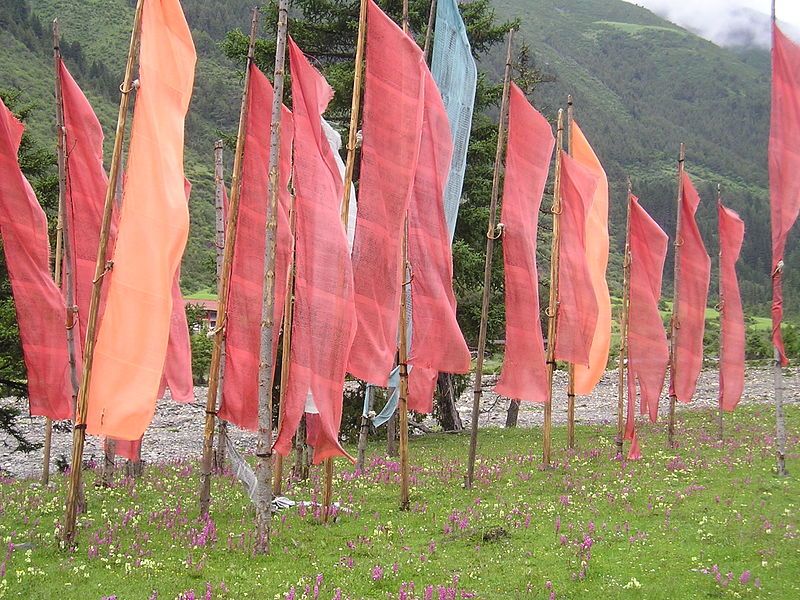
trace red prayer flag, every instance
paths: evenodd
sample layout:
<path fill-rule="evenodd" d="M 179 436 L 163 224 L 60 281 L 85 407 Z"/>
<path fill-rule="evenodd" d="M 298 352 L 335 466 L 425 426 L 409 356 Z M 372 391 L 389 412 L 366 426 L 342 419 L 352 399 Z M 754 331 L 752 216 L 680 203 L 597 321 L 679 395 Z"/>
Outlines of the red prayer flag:
<path fill-rule="evenodd" d="M 439 91 L 429 70 L 424 67 L 425 82 L 424 117 L 420 150 L 408 215 L 408 256 L 411 267 L 411 305 L 412 339 L 408 363 L 413 366 L 409 374 L 408 408 L 424 414 L 432 412 L 433 391 L 438 373 L 468 373 L 471 365 L 471 355 L 456 318 L 456 301 L 452 286 L 453 273 L 452 254 L 444 209 L 444 190 L 449 173 L 453 148 L 448 117 Z"/>
<path fill-rule="evenodd" d="M 103 145 L 104 137 L 102 128 L 90 104 L 62 61 L 59 62 L 59 76 L 61 81 L 66 149 L 66 166 L 65 215 L 69 240 L 73 286 L 72 294 L 74 305 L 78 307 L 75 323 L 76 366 L 79 373 L 81 369 L 82 359 L 100 235 L 100 231 L 108 182 L 103 163 Z M 113 250 L 117 222 L 112 221 L 112 230 L 109 237 L 109 249 Z M 97 322 L 102 320 L 102 300 Z M 62 287 L 66 290 L 67 278 L 63 277 Z M 104 297 L 108 286 L 103 285 Z"/>
<path fill-rule="evenodd" d="M 744 237 L 745 229 L 744 223 L 737 213 L 718 203 L 720 258 L 720 293 L 721 301 L 720 320 L 721 326 L 719 388 L 719 407 L 725 411 L 733 411 L 740 400 L 744 387 L 745 333 L 745 327 L 743 311 L 735 265 L 739 257 Z"/>
<path fill-rule="evenodd" d="M 178 402 L 187 403 L 194 401 L 194 387 L 191 358 L 191 345 L 187 319 L 180 284 L 180 267 L 175 275 L 172 290 L 173 309 L 170 321 L 170 329 L 164 369 L 164 378 L 167 386 L 170 390 L 172 399 Z"/>
<path fill-rule="evenodd" d="M 249 93 L 238 217 L 227 310 L 225 325 L 225 359 L 222 401 L 218 416 L 244 429 L 255 431 L 258 426 L 258 374 L 260 353 L 267 212 L 269 151 L 273 89 L 267 77 L 255 66 L 250 66 Z M 281 124 L 281 148 L 280 152 L 274 311 L 273 316 L 276 329 L 282 321 L 292 243 L 291 229 L 288 217 L 291 201 L 288 186 L 291 169 L 291 153 L 293 130 L 291 113 L 284 107 Z M 273 336 L 272 356 L 277 357 L 279 334 Z"/>
<path fill-rule="evenodd" d="M 589 367 L 589 356 L 598 320 L 598 305 L 586 256 L 586 222 L 598 182 L 597 175 L 567 154 L 561 152 L 561 202 L 559 260 L 557 334 L 555 342 L 555 358 Z"/>
<path fill-rule="evenodd" d="M 787 237 L 800 212 L 800 153 L 797 147 L 797 141 L 800 137 L 800 47 L 787 38 L 773 22 L 771 118 L 769 145 L 769 165 L 772 243 L 772 278 L 773 290 L 772 313 L 772 340 L 783 366 L 788 365 L 780 329 L 783 315 L 782 280 L 781 273 Z"/>
<path fill-rule="evenodd" d="M 687 173 L 683 172 L 682 194 L 680 203 L 681 219 L 679 265 L 677 284 L 678 290 L 678 302 L 675 310 L 677 321 L 674 362 L 675 367 L 670 379 L 670 385 L 677 399 L 685 403 L 691 402 L 702 366 L 703 356 L 703 341 L 710 274 L 710 259 L 705 249 L 695 216 L 700 199 Z"/>
<path fill-rule="evenodd" d="M 651 421 L 656 422 L 659 400 L 663 386 L 669 359 L 669 350 L 666 334 L 658 307 L 661 291 L 663 270 L 669 238 L 639 204 L 638 198 L 631 195 L 629 200 L 631 204 L 630 217 L 630 251 L 631 255 L 628 333 L 628 416 L 626 425 L 625 440 L 635 440 L 634 404 L 636 397 L 636 381 L 639 386 L 641 412 L 648 412 Z"/>
<path fill-rule="evenodd" d="M 546 402 L 549 396 L 545 352 L 541 325 L 536 250 L 539 212 L 554 146 L 554 139 L 551 126 L 543 116 L 531 106 L 520 89 L 513 82 L 511 86 L 504 188 L 501 220 L 504 225 L 503 236 L 503 250 L 505 279 L 506 343 L 502 372 L 495 389 L 498 394 L 520 400 Z"/>
<path fill-rule="evenodd" d="M 296 195 L 295 305 L 292 329 L 291 357 L 283 417 L 275 449 L 284 456 L 292 450 L 292 439 L 302 416 L 309 393 L 317 414 L 309 415 L 309 439 L 313 441 L 315 465 L 334 456 L 348 456 L 338 441 L 347 359 L 354 337 L 356 324 L 352 267 L 347 236 L 340 217 L 340 205 L 343 194 L 343 182 L 330 145 L 323 131 L 321 116 L 333 96 L 333 91 L 322 75 L 313 68 L 291 38 L 289 42 L 294 122 L 294 183 Z"/>
<path fill-rule="evenodd" d="M 98 332 L 88 404 L 87 433 L 109 435 L 119 439 L 136 440 L 142 436 L 152 418 L 166 355 L 172 310 L 172 285 L 188 236 L 189 218 L 184 187 L 183 163 L 184 125 L 193 87 L 196 55 L 189 28 L 178 0 L 163 0 L 144 4 L 139 60 L 139 82 L 134 113 L 119 228 L 113 259 L 113 276 L 109 284 L 104 315 Z"/>
<path fill-rule="evenodd" d="M 46 217 L 19 165 L 17 155 L 24 128 L 0 99 L 0 231 L 13 296 L 24 360 L 27 372 L 28 395 L 31 415 L 46 416 L 56 420 L 68 419 L 73 415 L 72 400 L 73 390 L 70 382 L 65 328 L 66 312 L 62 294 L 53 281 L 50 268 L 49 243 Z"/>
<path fill-rule="evenodd" d="M 357 222 L 352 257 L 354 272 L 356 313 L 358 321 L 355 340 L 350 353 L 348 371 L 359 378 L 376 385 L 386 386 L 396 355 L 401 287 L 401 243 L 419 155 L 424 103 L 424 57 L 416 42 L 402 31 L 373 1 L 369 0 L 366 45 L 365 93 L 363 119 L 363 142 Z"/>
<path fill-rule="evenodd" d="M 132 441 L 122 440 L 115 440 L 114 451 L 115 456 L 119 456 L 132 461 L 136 461 L 141 459 L 141 450 L 143 437 Z"/>

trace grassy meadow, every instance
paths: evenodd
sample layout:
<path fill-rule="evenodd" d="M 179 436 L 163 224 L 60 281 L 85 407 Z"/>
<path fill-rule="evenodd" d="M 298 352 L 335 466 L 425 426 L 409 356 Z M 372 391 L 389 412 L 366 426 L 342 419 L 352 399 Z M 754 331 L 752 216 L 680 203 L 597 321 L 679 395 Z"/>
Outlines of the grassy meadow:
<path fill-rule="evenodd" d="M 476 486 L 469 492 L 462 487 L 468 439 L 467 435 L 430 435 L 411 439 L 412 505 L 410 512 L 398 511 L 398 462 L 383 455 L 383 444 L 372 444 L 367 469 L 360 474 L 338 461 L 334 497 L 342 506 L 334 524 L 322 525 L 313 503 L 320 498 L 320 470 L 314 467 L 309 481 L 288 483 L 287 495 L 297 501 L 310 500 L 312 505 L 284 510 L 274 518 L 271 556 L 253 555 L 253 510 L 239 482 L 227 474 L 214 478 L 211 518 L 199 520 L 197 501 L 199 469 L 196 461 L 147 466 L 142 479 L 121 479 L 110 489 L 94 488 L 95 470 L 86 470 L 88 511 L 80 518 L 77 548 L 61 550 L 57 539 L 66 480 L 60 474 L 47 489 L 30 480 L 0 480 L 0 598 L 51 599 L 298 599 L 615 598 L 800 598 L 800 538 L 798 438 L 800 407 L 788 406 L 788 469 L 795 476 L 781 479 L 774 476 L 774 413 L 768 406 L 749 405 L 725 417 L 725 443 L 717 441 L 715 415 L 706 411 L 679 412 L 678 449 L 667 450 L 664 424 L 640 426 L 643 460 L 636 462 L 614 460 L 612 427 L 577 427 L 578 449 L 566 452 L 564 428 L 554 428 L 554 465 L 548 469 L 540 468 L 540 430 L 481 430 Z"/>

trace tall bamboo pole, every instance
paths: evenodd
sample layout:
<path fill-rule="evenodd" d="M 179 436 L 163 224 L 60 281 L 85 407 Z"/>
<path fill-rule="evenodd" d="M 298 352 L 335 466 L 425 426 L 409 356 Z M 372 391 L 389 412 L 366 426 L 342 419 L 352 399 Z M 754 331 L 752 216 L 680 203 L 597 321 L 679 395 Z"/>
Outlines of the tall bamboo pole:
<path fill-rule="evenodd" d="M 224 262 L 225 234 L 226 221 L 225 208 L 225 186 L 224 179 L 223 140 L 217 140 L 214 145 L 215 169 L 215 216 L 216 238 L 215 243 L 216 249 L 216 281 L 218 292 L 222 277 Z M 227 422 L 219 419 L 217 451 L 213 461 L 214 467 L 220 470 L 224 468 L 227 436 Z M 219 378 L 217 388 L 217 407 L 221 402 L 224 377 L 225 351 L 225 341 L 223 336 L 220 354 Z"/>
<path fill-rule="evenodd" d="M 400 302 L 398 363 L 399 369 L 399 401 L 398 405 L 399 429 L 400 475 L 401 480 L 400 493 L 400 510 L 409 510 L 410 506 L 409 494 L 409 466 L 408 395 L 408 309 L 407 302 L 410 291 L 410 284 L 408 254 L 408 216 L 406 212 L 401 250 L 401 295 Z M 405 34 L 410 35 L 409 11 L 408 0 L 403 0 L 403 10 L 402 27 Z"/>
<path fill-rule="evenodd" d="M 776 425 L 776 468 L 778 476 L 784 476 L 788 475 L 785 464 L 786 432 L 785 417 L 783 403 L 783 389 L 784 385 L 781 361 L 781 357 L 779 349 L 775 345 L 774 350 L 774 359 L 773 374 L 775 393 Z M 782 278 L 783 260 L 775 268 L 772 277 Z M 773 28 L 776 24 L 775 0 L 771 1 L 771 16 Z"/>
<path fill-rule="evenodd" d="M 470 443 L 465 487 L 470 490 L 473 486 L 481 400 L 483 391 L 482 385 L 483 367 L 487 337 L 492 268 L 494 248 L 494 242 L 499 236 L 496 225 L 497 209 L 500 187 L 501 169 L 505 147 L 507 128 L 508 105 L 510 89 L 514 29 L 510 29 L 507 36 L 506 61 L 505 65 L 503 91 L 498 129 L 498 136 L 490 201 L 485 260 L 482 305 L 474 384 Z"/>
<path fill-rule="evenodd" d="M 88 406 L 88 395 L 91 379 L 99 303 L 103 277 L 106 266 L 106 252 L 110 231 L 111 217 L 117 184 L 130 96 L 134 88 L 134 68 L 137 47 L 141 32 L 141 22 L 144 0 L 137 0 L 124 79 L 120 88 L 121 96 L 113 151 L 104 206 L 96 266 L 87 323 L 87 330 L 81 384 L 77 399 L 75 421 L 73 429 L 73 446 L 63 536 L 69 546 L 74 542 L 78 505 L 78 498 L 81 486 L 81 472 Z"/>
<path fill-rule="evenodd" d="M 272 491 L 272 405 L 273 369 L 272 342 L 274 334 L 275 266 L 277 238 L 277 218 L 279 187 L 279 172 L 281 141 L 281 121 L 283 101 L 289 0 L 278 0 L 277 36 L 273 83 L 274 92 L 271 116 L 269 171 L 269 192 L 267 216 L 263 300 L 261 320 L 259 375 L 259 397 L 256 478 L 257 482 L 256 515 L 257 532 L 255 549 L 257 553 L 269 553 Z"/>
<path fill-rule="evenodd" d="M 288 388 L 290 357 L 292 333 L 293 311 L 294 304 L 293 299 L 295 275 L 295 253 L 296 249 L 294 235 L 296 224 L 297 212 L 294 203 L 294 194 L 292 194 L 292 204 L 289 217 L 293 243 L 291 248 L 289 269 L 287 277 L 287 284 L 284 302 L 284 312 L 282 330 L 281 381 L 279 399 L 278 433 L 283 424 L 285 399 Z M 282 493 L 283 465 L 285 459 L 281 454 L 276 454 L 275 467 L 273 477 L 273 493 L 276 497 Z"/>
<path fill-rule="evenodd" d="M 426 62 L 428 62 L 436 18 L 437 6 L 437 0 L 431 0 L 431 1 L 423 49 L 423 55 Z"/>
<path fill-rule="evenodd" d="M 363 68 L 366 28 L 366 18 L 367 0 L 361 0 L 354 69 L 354 78 L 349 131 L 347 145 L 347 153 L 344 182 L 344 192 L 342 204 L 342 219 L 346 229 L 348 224 L 350 198 L 356 154 L 357 135 L 362 92 Z M 359 462 L 357 466 L 362 470 L 364 465 L 363 456 L 365 455 L 369 424 L 368 416 L 362 414 L 358 447 Z"/>
<path fill-rule="evenodd" d="M 680 258 L 680 250 L 683 244 L 682 234 L 681 203 L 683 192 L 683 179 L 685 156 L 685 146 L 681 142 L 679 151 L 678 168 L 678 184 L 676 228 L 674 259 L 673 300 L 671 323 L 670 350 L 669 357 L 670 363 L 669 408 L 668 443 L 670 447 L 674 447 L 675 443 L 674 438 L 675 427 L 676 397 L 675 393 L 677 337 L 680 327 L 677 313 L 679 300 Z"/>
<path fill-rule="evenodd" d="M 241 188 L 241 178 L 245 140 L 245 129 L 248 117 L 249 83 L 250 67 L 253 63 L 258 20 L 258 9 L 254 7 L 251 19 L 250 39 L 247 58 L 243 93 L 238 127 L 225 236 L 222 272 L 219 284 L 217 318 L 211 361 L 207 397 L 199 502 L 201 515 L 207 514 L 209 509 L 212 462 L 213 456 L 213 440 L 221 366 L 224 346 L 227 305 L 233 257 L 236 240 Z"/>
<path fill-rule="evenodd" d="M 359 18 L 354 65 L 354 79 L 345 169 L 343 198 L 341 210 L 341 218 L 346 231 L 349 223 L 349 210 L 356 156 L 358 128 L 361 106 L 364 59 L 367 19 L 367 0 L 360 0 Z M 332 500 L 333 458 L 325 460 L 325 478 L 323 492 L 323 522 L 327 522 Z M 361 422 L 361 429 L 363 433 L 368 427 L 368 417 L 362 415 Z M 359 438 L 359 453 L 363 452 L 361 437 L 366 445 L 366 433 Z"/>
<path fill-rule="evenodd" d="M 567 416 L 567 423 L 568 449 L 574 449 L 575 439 L 575 367 L 574 363 L 568 363 Z M 567 153 L 572 156 L 572 131 L 573 109 L 573 100 L 572 95 L 568 95 L 567 102 Z"/>
<path fill-rule="evenodd" d="M 719 353 L 720 359 L 718 368 L 720 389 L 722 388 L 721 374 L 724 343 L 723 331 L 722 331 L 725 308 L 725 301 L 722 282 L 722 247 L 720 242 L 719 254 L 718 282 L 719 292 L 719 304 L 718 309 L 720 321 Z M 723 442 L 724 426 L 722 405 L 720 401 L 718 408 L 717 420 L 718 422 L 718 439 Z M 721 185 L 717 184 L 717 198 L 718 214 L 722 203 Z M 718 215 L 718 232 L 720 223 Z"/>
<path fill-rule="evenodd" d="M 618 392 L 617 415 L 617 435 L 616 439 L 617 457 L 621 458 L 623 454 L 625 405 L 624 407 L 626 369 L 628 357 L 628 338 L 630 295 L 631 258 L 630 240 L 631 234 L 631 227 L 630 223 L 632 186 L 630 178 L 628 178 L 626 205 L 626 231 L 623 261 L 623 291 L 620 324 L 620 346 L 618 364 Z"/>
<path fill-rule="evenodd" d="M 556 162 L 554 181 L 554 198 L 551 210 L 553 221 L 551 253 L 549 305 L 546 313 L 548 320 L 547 351 L 548 398 L 544 406 L 543 441 L 543 466 L 549 466 L 550 462 L 552 417 L 552 403 L 553 377 L 556 365 L 555 356 L 555 348 L 557 332 L 558 298 L 560 247 L 560 215 L 562 211 L 561 200 L 561 157 L 563 150 L 563 140 L 564 118 L 563 109 L 559 109 L 557 129 Z"/>

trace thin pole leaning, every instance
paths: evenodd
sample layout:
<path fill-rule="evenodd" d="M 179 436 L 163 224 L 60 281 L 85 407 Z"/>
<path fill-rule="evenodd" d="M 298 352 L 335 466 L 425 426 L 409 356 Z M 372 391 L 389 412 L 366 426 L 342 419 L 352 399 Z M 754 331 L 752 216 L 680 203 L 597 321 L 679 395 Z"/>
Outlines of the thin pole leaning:
<path fill-rule="evenodd" d="M 275 268 L 277 237 L 277 218 L 279 187 L 279 172 L 281 141 L 281 123 L 284 89 L 289 0 L 279 0 L 278 7 L 277 36 L 273 83 L 274 92 L 271 115 L 269 172 L 269 184 L 264 272 L 263 302 L 261 320 L 259 375 L 258 431 L 256 453 L 257 460 L 256 467 L 257 494 L 256 499 L 256 553 L 269 553 L 270 545 L 272 486 L 272 395 L 274 368 L 272 350 L 272 342 L 274 334 Z"/>
<path fill-rule="evenodd" d="M 543 466 L 549 466 L 550 462 L 552 418 L 552 402 L 553 378 L 556 365 L 555 356 L 555 348 L 557 332 L 560 245 L 561 186 L 561 161 L 563 149 L 564 110 L 559 108 L 557 129 L 556 162 L 554 181 L 554 197 L 551 210 L 553 221 L 551 252 L 549 304 L 546 313 L 548 320 L 547 351 L 546 357 L 548 381 L 548 398 L 544 406 L 543 441 Z"/>
<path fill-rule="evenodd" d="M 253 8 L 250 35 L 243 92 L 234 161 L 225 236 L 225 244 L 218 295 L 217 319 L 210 367 L 206 407 L 199 501 L 201 515 L 207 514 L 209 509 L 213 448 L 213 438 L 225 335 L 225 328 L 227 317 L 227 307 L 233 258 L 237 232 L 241 185 L 241 178 L 245 140 L 245 129 L 248 117 L 249 85 L 250 68 L 254 60 L 254 50 L 258 19 L 258 8 Z"/>
<path fill-rule="evenodd" d="M 678 182 L 676 232 L 674 246 L 675 250 L 674 255 L 673 300 L 671 322 L 670 351 L 669 355 L 670 369 L 669 402 L 668 444 L 671 448 L 675 446 L 674 435 L 675 431 L 676 403 L 677 399 L 675 394 L 677 337 L 680 329 L 680 325 L 677 312 L 679 303 L 680 257 L 680 250 L 683 244 L 682 235 L 682 229 L 681 208 L 683 192 L 683 178 L 685 158 L 685 146 L 681 142 L 679 151 L 678 168 Z"/>
<path fill-rule="evenodd" d="M 354 69 L 354 79 L 352 99 L 350 124 L 347 145 L 347 153 L 344 182 L 344 192 L 342 204 L 342 220 L 346 229 L 348 225 L 350 199 L 356 154 L 357 135 L 362 92 L 363 69 L 366 26 L 366 16 L 367 0 L 361 0 Z M 367 415 L 361 415 L 360 430 L 358 446 L 358 460 L 357 469 L 363 470 L 369 426 L 369 419 Z"/>
<path fill-rule="evenodd" d="M 497 208 L 500 191 L 500 174 L 504 153 L 507 130 L 508 103 L 510 88 L 514 29 L 510 29 L 507 36 L 506 58 L 502 99 L 498 130 L 498 139 L 495 160 L 488 222 L 481 316 L 473 393 L 472 415 L 469 452 L 465 487 L 470 490 L 473 486 L 481 400 L 483 392 L 482 381 L 488 325 L 488 317 L 491 287 L 491 280 L 494 249 L 494 240 L 500 237 L 496 226 Z"/>
<path fill-rule="evenodd" d="M 567 426 L 568 448 L 574 450 L 575 440 L 575 367 L 574 363 L 568 363 L 568 370 L 567 405 Z M 567 131 L 567 153 L 572 156 L 572 132 L 573 110 L 573 100 L 572 95 L 568 95 L 567 102 L 567 123 L 566 127 Z"/>
<path fill-rule="evenodd" d="M 786 432 L 785 417 L 783 403 L 783 390 L 784 384 L 780 351 L 776 345 L 774 348 L 774 357 L 773 374 L 775 394 L 776 426 L 776 470 L 778 476 L 784 476 L 788 475 L 785 464 Z M 774 266 L 772 277 L 782 278 L 783 260 L 779 264 Z M 772 26 L 776 27 L 775 0 L 772 0 L 771 7 L 771 12 Z"/>
<path fill-rule="evenodd" d="M 292 204 L 289 218 L 292 235 L 292 243 L 284 304 L 284 311 L 282 329 L 281 377 L 280 382 L 278 428 L 279 433 L 283 423 L 285 398 L 288 388 L 288 383 L 290 367 L 290 359 L 294 302 L 295 260 L 296 245 L 295 240 L 295 233 L 297 214 L 294 195 L 292 193 Z M 273 492 L 275 496 L 281 495 L 282 491 L 284 456 L 278 453 L 276 457 L 273 478 Z"/>
<path fill-rule="evenodd" d="M 138 0 L 135 12 L 124 80 L 120 88 L 121 96 L 113 150 L 104 205 L 97 259 L 87 322 L 87 330 L 81 383 L 76 403 L 75 423 L 73 429 L 73 444 L 71 466 L 68 488 L 63 536 L 65 542 L 70 546 L 74 542 L 78 505 L 78 498 L 81 485 L 81 471 L 88 407 L 88 395 L 91 378 L 98 313 L 103 276 L 106 269 L 106 251 L 110 232 L 111 218 L 117 184 L 130 96 L 134 88 L 134 67 L 141 30 L 141 24 L 144 0 Z"/>
<path fill-rule="evenodd" d="M 225 234 L 226 221 L 225 208 L 225 192 L 223 151 L 224 145 L 223 140 L 217 140 L 214 145 L 215 169 L 214 173 L 215 185 L 215 215 L 216 237 L 215 243 L 216 257 L 216 279 L 218 292 L 222 277 L 224 262 Z M 220 470 L 224 469 L 227 434 L 227 422 L 219 419 L 218 428 L 218 436 L 217 451 L 213 461 L 214 468 Z M 223 337 L 220 353 L 220 362 L 217 389 L 217 407 L 221 403 L 221 399 L 224 377 L 225 351 L 225 341 Z"/>
<path fill-rule="evenodd" d="M 628 179 L 626 206 L 626 231 L 623 261 L 623 290 L 620 323 L 620 346 L 618 364 L 618 387 L 616 448 L 618 459 L 623 456 L 625 405 L 624 407 L 626 369 L 628 357 L 628 338 L 630 295 L 631 255 L 630 243 L 631 231 L 630 225 L 632 185 L 629 177 Z"/>
<path fill-rule="evenodd" d="M 410 290 L 410 272 L 408 254 L 408 216 L 406 212 L 404 224 L 401 252 L 401 286 L 399 328 L 398 364 L 399 368 L 399 397 L 398 410 L 399 422 L 400 484 L 400 510 L 409 510 L 410 506 L 409 473 L 408 388 L 408 308 L 407 301 Z M 402 27 L 405 34 L 410 36 L 408 0 L 403 0 L 403 10 Z"/>

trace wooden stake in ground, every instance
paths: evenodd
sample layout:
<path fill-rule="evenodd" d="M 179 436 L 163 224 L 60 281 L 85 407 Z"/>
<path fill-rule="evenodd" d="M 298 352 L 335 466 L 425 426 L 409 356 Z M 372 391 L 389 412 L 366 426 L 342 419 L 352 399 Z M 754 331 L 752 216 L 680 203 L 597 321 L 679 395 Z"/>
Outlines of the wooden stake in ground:
<path fill-rule="evenodd" d="M 670 447 L 674 447 L 675 443 L 674 439 L 675 425 L 676 397 L 674 390 L 674 383 L 676 379 L 676 363 L 677 337 L 680 327 L 677 312 L 679 300 L 680 258 L 680 250 L 683 244 L 681 214 L 681 202 L 683 191 L 683 179 L 685 156 L 685 146 L 681 142 L 679 151 L 678 168 L 678 185 L 677 204 L 676 233 L 674 245 L 675 250 L 674 256 L 673 303 L 672 308 L 670 346 L 669 362 L 670 366 L 669 406 L 668 443 Z"/>
<path fill-rule="evenodd" d="M 552 231 L 549 304 L 546 313 L 548 320 L 547 349 L 546 357 L 548 380 L 548 398 L 544 406 L 543 441 L 543 466 L 549 466 L 550 462 L 552 417 L 553 377 L 556 365 L 555 356 L 555 348 L 557 332 L 558 300 L 560 246 L 560 215 L 562 211 L 561 200 L 561 154 L 563 150 L 563 140 L 564 120 L 563 109 L 559 109 L 558 118 L 556 148 L 556 164 L 554 180 L 554 198 L 551 210 L 553 220 Z"/>
<path fill-rule="evenodd" d="M 223 148 L 223 140 L 217 140 L 214 145 L 215 167 L 215 215 L 216 237 L 215 243 L 216 257 L 216 268 L 217 290 L 219 291 L 223 272 L 226 222 L 225 215 L 225 194 Z M 213 464 L 214 469 L 220 471 L 224 468 L 227 436 L 227 422 L 219 419 L 217 449 L 214 455 Z M 220 406 L 224 377 L 225 351 L 225 341 L 223 336 L 220 354 L 220 364 L 217 388 L 217 402 L 216 406 Z"/>
<path fill-rule="evenodd" d="M 487 335 L 494 242 L 501 235 L 496 226 L 497 207 L 500 190 L 500 172 L 504 155 L 507 130 L 508 105 L 510 88 L 514 29 L 510 29 L 507 35 L 506 61 L 504 73 L 504 82 L 498 131 L 498 141 L 496 150 L 491 197 L 490 201 L 485 262 L 481 318 L 479 332 L 479 338 L 474 385 L 470 443 L 465 487 L 470 490 L 473 484 L 476 455 L 481 400 L 483 391 L 482 384 L 483 367 Z"/>
<path fill-rule="evenodd" d="M 106 267 L 106 252 L 110 231 L 112 210 L 115 197 L 130 96 L 134 88 L 134 67 L 141 30 L 141 23 L 144 0 L 137 0 L 124 80 L 120 88 L 121 96 L 113 150 L 103 213 L 95 273 L 87 322 L 86 344 L 84 349 L 82 378 L 76 404 L 75 424 L 73 430 L 73 445 L 63 538 L 69 547 L 74 541 L 81 481 L 82 462 L 88 407 L 88 394 L 91 378 L 100 295 L 103 277 Z"/>
<path fill-rule="evenodd" d="M 292 204 L 289 219 L 293 242 L 290 257 L 284 306 L 284 317 L 282 327 L 281 383 L 279 399 L 278 432 L 283 422 L 285 398 L 288 388 L 290 358 L 292 331 L 293 307 L 293 298 L 295 271 L 295 250 L 294 235 L 296 223 L 296 210 L 294 206 L 294 194 L 292 194 Z M 273 493 L 276 497 L 282 493 L 283 466 L 284 457 L 277 453 L 273 478 Z"/>
<path fill-rule="evenodd" d="M 567 394 L 568 398 L 567 411 L 567 423 L 568 449 L 574 449 L 575 441 L 575 434 L 574 430 L 575 424 L 575 367 L 574 363 L 569 363 L 568 368 L 568 387 Z M 568 95 L 567 102 L 567 141 L 568 155 L 572 153 L 572 131 L 573 109 L 573 99 L 571 95 Z"/>
<path fill-rule="evenodd" d="M 217 407 L 218 391 L 220 387 L 221 366 L 224 348 L 225 326 L 227 315 L 227 303 L 233 257 L 237 231 L 245 134 L 245 128 L 248 116 L 249 84 L 250 67 L 254 59 L 254 50 L 258 19 L 258 9 L 254 8 L 251 20 L 251 26 L 244 85 L 231 185 L 231 193 L 229 201 L 221 275 L 219 283 L 217 317 L 209 376 L 201 469 L 201 481 L 199 499 L 201 516 L 207 514 L 209 509 L 211 477 L 213 453 L 213 437 Z"/>
<path fill-rule="evenodd" d="M 274 333 L 275 268 L 277 237 L 277 213 L 278 207 L 281 121 L 285 72 L 285 62 L 288 22 L 288 0 L 279 0 L 273 88 L 274 92 L 271 116 L 269 172 L 269 191 L 267 217 L 263 301 L 261 325 L 259 373 L 259 397 L 256 478 L 257 482 L 256 513 L 257 532 L 255 549 L 256 553 L 269 553 L 272 491 L 272 404 L 273 370 L 272 342 Z"/>
<path fill-rule="evenodd" d="M 618 364 L 618 393 L 617 416 L 617 435 L 616 439 L 617 457 L 621 459 L 623 455 L 625 408 L 625 381 L 628 356 L 628 333 L 630 298 L 630 286 L 631 264 L 630 241 L 631 231 L 630 224 L 632 187 L 630 179 L 628 181 L 626 203 L 626 233 L 623 260 L 623 290 L 620 323 L 620 344 Z"/>

